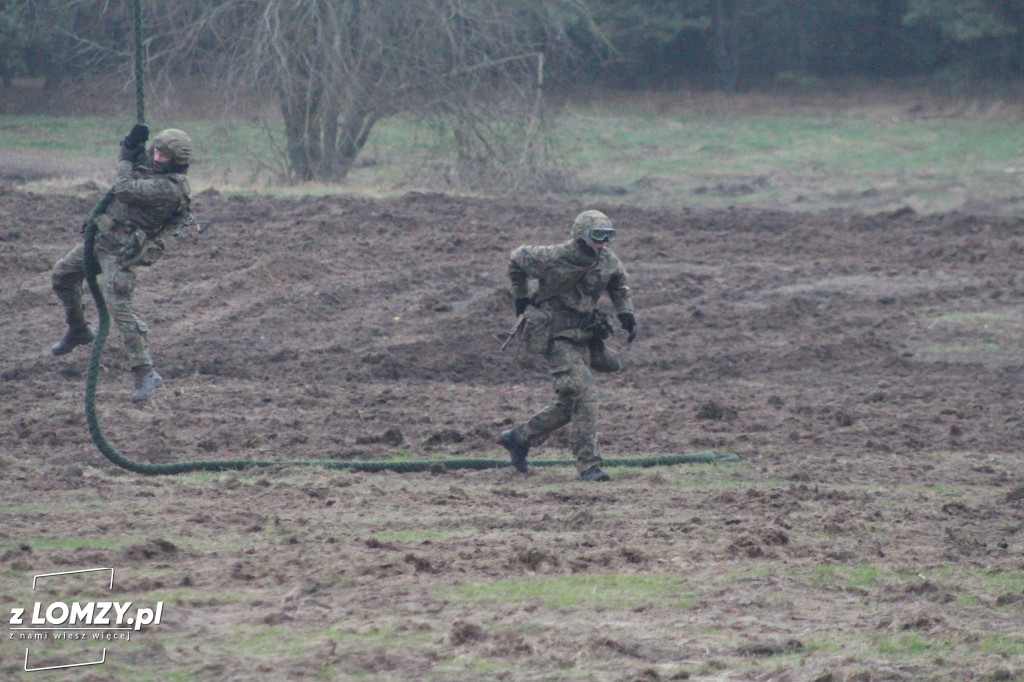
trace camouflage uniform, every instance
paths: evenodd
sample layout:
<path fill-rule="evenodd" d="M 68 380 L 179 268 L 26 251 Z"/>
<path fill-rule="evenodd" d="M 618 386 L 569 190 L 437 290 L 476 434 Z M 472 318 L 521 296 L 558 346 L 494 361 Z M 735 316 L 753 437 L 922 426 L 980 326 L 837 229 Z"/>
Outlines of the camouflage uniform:
<path fill-rule="evenodd" d="M 620 365 L 617 355 L 596 338 L 587 323 L 602 293 L 607 292 L 617 314 L 633 314 L 625 269 L 617 256 L 607 246 L 596 254 L 580 240 L 581 227 L 598 222 L 612 226 L 605 215 L 596 211 L 587 211 L 576 218 L 571 241 L 553 246 L 521 246 L 512 252 L 508 272 L 516 300 L 529 296 L 529 280 L 536 279 L 539 286 L 522 316 L 524 341 L 530 349 L 543 355 L 553 379 L 555 399 L 527 421 L 508 432 L 511 442 L 522 444 L 526 448 L 540 443 L 555 430 L 571 423 L 570 446 L 581 474 L 598 465 L 601 459 L 597 449 L 598 398 L 594 385 L 594 371 L 617 371 Z"/>
<path fill-rule="evenodd" d="M 152 365 L 147 339 L 148 327 L 132 308 L 137 266 L 150 266 L 162 255 L 163 245 L 159 238 L 189 218 L 190 186 L 186 176 L 192 144 L 185 134 L 173 129 L 160 133 L 154 141 L 154 147 L 159 147 L 161 137 L 168 133 L 180 134 L 188 143 L 187 153 L 181 153 L 169 162 L 157 164 L 152 161 L 152 148 L 148 157 L 138 153 L 134 161 L 123 151 L 117 166 L 112 200 L 104 212 L 98 216 L 94 253 L 102 269 L 99 279 L 112 319 L 119 330 L 133 369 Z M 91 341 L 91 333 L 85 323 L 82 307 L 82 286 L 84 278 L 84 245 L 79 244 L 56 263 L 51 273 L 52 288 L 64 307 L 69 329 L 85 329 L 87 339 L 70 343 L 70 347 L 60 348 L 61 343 L 54 347 L 54 354 L 63 354 L 79 343 Z"/>

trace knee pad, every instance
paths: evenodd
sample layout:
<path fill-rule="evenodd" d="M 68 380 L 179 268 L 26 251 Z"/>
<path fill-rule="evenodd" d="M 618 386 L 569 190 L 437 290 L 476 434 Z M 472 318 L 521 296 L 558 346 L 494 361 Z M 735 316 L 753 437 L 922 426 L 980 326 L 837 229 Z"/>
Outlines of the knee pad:
<path fill-rule="evenodd" d="M 578 394 L 580 388 L 575 377 L 569 372 L 554 375 L 554 391 L 560 396 L 569 398 L 574 397 Z"/>

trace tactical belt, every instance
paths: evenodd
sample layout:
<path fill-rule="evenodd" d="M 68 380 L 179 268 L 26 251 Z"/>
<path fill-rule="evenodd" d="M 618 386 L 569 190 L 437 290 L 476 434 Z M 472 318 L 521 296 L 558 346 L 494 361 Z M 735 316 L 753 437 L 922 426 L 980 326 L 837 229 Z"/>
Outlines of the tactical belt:
<path fill-rule="evenodd" d="M 585 314 L 570 312 L 553 313 L 549 328 L 549 333 L 554 334 L 566 330 L 583 328 L 589 319 L 589 314 Z"/>

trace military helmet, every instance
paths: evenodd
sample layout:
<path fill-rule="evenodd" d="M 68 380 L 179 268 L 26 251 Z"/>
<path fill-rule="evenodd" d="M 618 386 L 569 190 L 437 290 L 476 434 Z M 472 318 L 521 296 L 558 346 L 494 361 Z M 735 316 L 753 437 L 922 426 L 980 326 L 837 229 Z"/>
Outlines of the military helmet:
<path fill-rule="evenodd" d="M 171 128 L 161 131 L 152 141 L 152 146 L 170 158 L 176 165 L 187 165 L 191 158 L 193 150 L 192 141 L 188 134 L 179 129 Z"/>
<path fill-rule="evenodd" d="M 578 215 L 573 222 L 571 233 L 573 238 L 588 238 L 594 241 L 610 241 L 614 238 L 615 232 L 610 219 L 603 213 L 597 210 L 586 210 Z"/>

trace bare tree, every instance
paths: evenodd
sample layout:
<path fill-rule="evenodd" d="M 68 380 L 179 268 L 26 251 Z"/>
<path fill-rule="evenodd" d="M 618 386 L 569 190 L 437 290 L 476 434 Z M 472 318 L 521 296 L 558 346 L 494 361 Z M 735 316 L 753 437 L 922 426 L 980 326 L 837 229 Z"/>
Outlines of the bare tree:
<path fill-rule="evenodd" d="M 162 8 L 164 27 L 189 27 L 172 37 L 156 35 L 151 42 L 154 58 L 165 69 L 201 69 L 216 76 L 224 87 L 277 97 L 284 122 L 290 170 L 295 180 L 341 180 L 346 176 L 378 121 L 405 113 L 427 121 L 454 141 L 460 161 L 504 168 L 510 178 L 537 160 L 537 132 L 543 118 L 542 98 L 545 64 L 570 57 L 574 43 L 568 35 L 596 36 L 583 0 L 223 0 L 216 2 L 179 2 Z"/>

